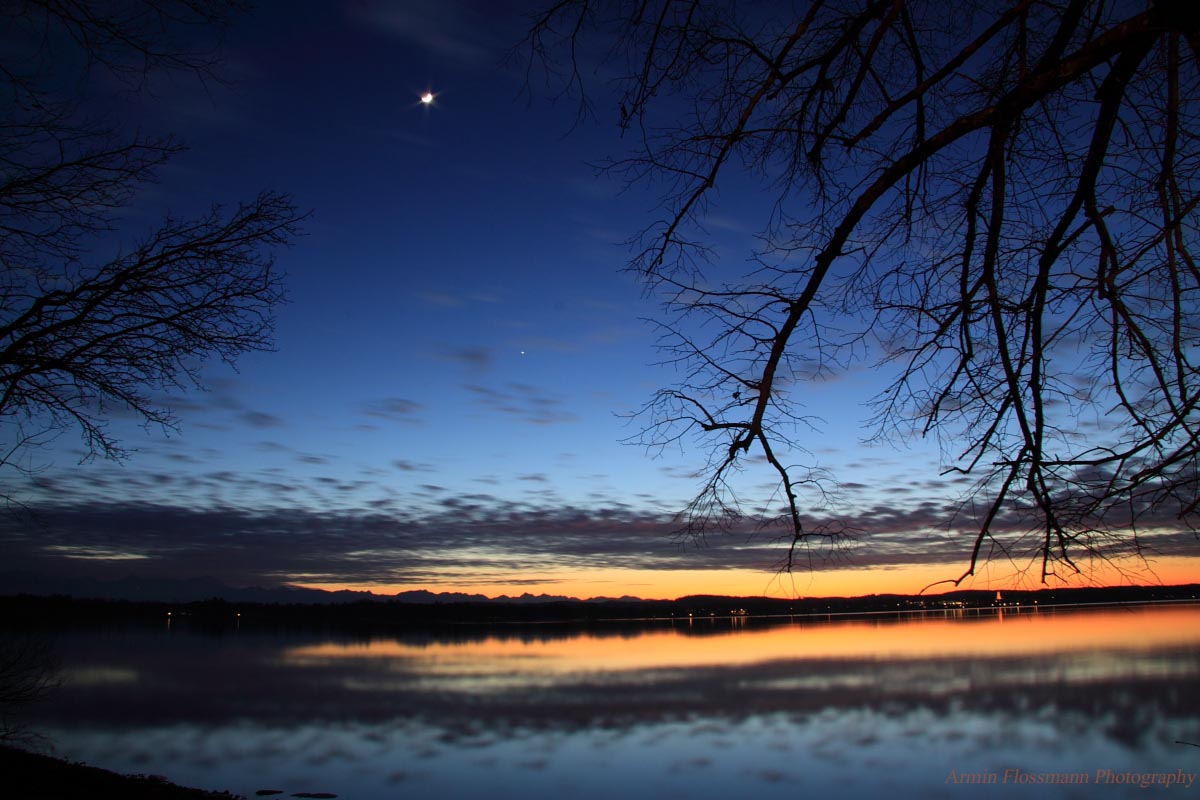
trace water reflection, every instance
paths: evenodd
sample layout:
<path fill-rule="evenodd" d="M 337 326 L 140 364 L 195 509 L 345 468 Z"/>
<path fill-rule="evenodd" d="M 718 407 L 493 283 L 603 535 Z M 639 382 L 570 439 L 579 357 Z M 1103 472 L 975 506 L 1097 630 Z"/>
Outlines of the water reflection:
<path fill-rule="evenodd" d="M 62 754 L 117 769 L 165 774 L 174 780 L 249 794 L 273 782 L 290 791 L 333 791 L 345 797 L 427 796 L 658 796 L 721 797 L 750 790 L 773 797 L 836 789 L 843 795 L 963 796 L 964 787 L 945 782 L 949 771 L 1156 769 L 1200 773 L 1200 749 L 1177 745 L 1176 740 L 1200 741 L 1200 608 L 1188 606 L 1020 615 L 966 620 L 930 618 L 708 627 L 704 636 L 685 624 L 635 633 L 476 632 L 438 638 L 341 639 L 240 633 L 219 638 L 173 633 L 72 634 L 58 643 L 66 671 L 64 690 L 45 721 Z M 1063 796 L 1091 788 L 970 786 L 971 793 Z M 1140 792 L 1136 787 L 1105 786 L 1105 797 Z"/>
<path fill-rule="evenodd" d="M 748 627 L 744 618 L 725 622 L 723 627 L 685 625 L 636 633 L 636 647 L 613 647 L 608 638 L 592 633 L 534 639 L 492 634 L 472 644 L 467 657 L 460 642 L 426 641 L 416 644 L 403 640 L 375 640 L 354 644 L 332 642 L 289 650 L 290 658 L 380 658 L 421 660 L 427 670 L 439 670 L 467 659 L 474 664 L 513 664 L 519 659 L 538 660 L 537 671 L 648 669 L 672 666 L 738 665 L 778 659 L 879 658 L 929 658 L 940 656 L 1030 655 L 1111 648 L 1152 649 L 1195 642 L 1196 633 L 1187 628 L 1191 607 L 1166 607 L 1149 614 L 1146 609 L 1125 608 L 1084 613 L 1038 612 L 952 619 L 937 615 L 775 623 L 769 620 L 757 627 Z"/>

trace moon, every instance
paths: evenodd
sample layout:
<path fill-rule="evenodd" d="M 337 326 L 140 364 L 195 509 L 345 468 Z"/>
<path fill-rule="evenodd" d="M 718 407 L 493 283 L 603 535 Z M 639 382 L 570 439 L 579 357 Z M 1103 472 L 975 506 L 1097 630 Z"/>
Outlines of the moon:
<path fill-rule="evenodd" d="M 431 105 L 434 100 L 434 94 L 429 91 L 425 91 L 420 97 L 420 103 L 427 105 Z"/>

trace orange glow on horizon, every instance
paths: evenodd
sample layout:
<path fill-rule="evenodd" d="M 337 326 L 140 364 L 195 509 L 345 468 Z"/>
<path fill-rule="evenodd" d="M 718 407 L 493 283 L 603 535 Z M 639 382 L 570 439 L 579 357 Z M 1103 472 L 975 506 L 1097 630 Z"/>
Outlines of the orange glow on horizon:
<path fill-rule="evenodd" d="M 645 599 L 672 599 L 697 594 L 726 596 L 791 598 L 814 597 L 850 597 L 884 594 L 917 595 L 928 586 L 932 596 L 957 589 L 992 590 L 1028 590 L 1132 585 L 1177 585 L 1200 583 L 1200 557 L 1172 557 L 1155 558 L 1149 565 L 1121 562 L 1122 572 L 1108 564 L 1081 565 L 1085 572 L 1071 580 L 1041 584 L 1037 572 L 1021 574 L 1010 566 L 986 565 L 957 587 L 945 582 L 961 576 L 963 565 L 902 565 L 894 567 L 819 569 L 789 574 L 749 570 L 587 570 L 539 575 L 489 573 L 474 581 L 417 584 L 327 583 L 299 581 L 293 585 L 329 591 L 350 590 L 389 595 L 412 590 L 481 594 L 488 597 L 548 594 L 580 598 L 633 596 Z"/>

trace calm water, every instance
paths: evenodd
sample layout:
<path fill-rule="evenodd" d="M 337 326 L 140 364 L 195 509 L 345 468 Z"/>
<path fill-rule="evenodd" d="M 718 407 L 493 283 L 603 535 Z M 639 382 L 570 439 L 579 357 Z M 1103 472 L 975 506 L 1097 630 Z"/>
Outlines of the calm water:
<path fill-rule="evenodd" d="M 832 794 L 845 797 L 1187 797 L 1200 795 L 1200 778 L 1190 787 L 1122 783 L 1132 774 L 1200 775 L 1200 748 L 1175 742 L 1200 742 L 1200 606 L 1167 606 L 963 618 L 932 617 L 767 624 L 726 619 L 646 629 L 562 635 L 553 627 L 496 632 L 467 630 L 459 638 L 329 638 L 232 632 L 218 637 L 169 630 L 64 634 L 55 645 L 65 669 L 63 690 L 43 711 L 43 725 L 61 756 L 124 772 L 161 774 L 176 782 L 251 795 L 258 789 L 335 793 L 348 800 L 410 797 L 723 798 L 735 796 L 798 798 Z M 1016 784 L 1046 778 L 1048 773 L 1072 773 L 1086 785 Z"/>

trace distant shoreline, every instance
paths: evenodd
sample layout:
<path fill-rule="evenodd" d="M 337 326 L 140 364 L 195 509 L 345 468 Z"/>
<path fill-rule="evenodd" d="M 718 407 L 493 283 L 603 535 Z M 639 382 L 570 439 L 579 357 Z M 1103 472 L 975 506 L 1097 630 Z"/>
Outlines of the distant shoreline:
<path fill-rule="evenodd" d="M 966 614 L 972 616 L 1001 613 L 1028 613 L 1044 610 L 1048 611 L 1168 605 L 1200 605 L 1200 597 L 1194 598 L 1092 602 L 1029 604 L 1011 604 L 970 606 L 959 609 L 937 607 L 927 608 L 833 611 L 810 611 L 802 613 L 752 614 L 743 615 L 746 619 L 767 620 L 844 618 L 926 616 L 961 610 Z M 633 622 L 638 621 L 654 622 L 679 621 L 680 617 L 654 617 L 636 618 L 623 617 L 607 619 L 603 618 L 597 621 Z"/>
<path fill-rule="evenodd" d="M 669 600 L 554 601 L 538 603 L 493 601 L 412 603 L 383 598 L 334 603 L 271 603 L 235 602 L 219 598 L 189 602 L 135 601 L 21 594 L 0 597 L 0 628 L 11 630 L 121 625 L 139 627 L 184 627 L 198 631 L 275 630 L 373 631 L 471 628 L 475 626 L 557 626 L 601 629 L 640 624 L 662 625 L 712 620 L 769 622 L 790 619 L 844 619 L 856 616 L 887 618 L 934 614 L 969 617 L 998 612 L 1025 613 L 1035 610 L 1065 610 L 1145 604 L 1183 604 L 1200 602 L 1200 583 L 1177 586 L 1140 586 L 1004 591 L 963 590 L 936 595 L 875 595 L 851 598 L 800 598 L 730 597 L 699 595 Z"/>

